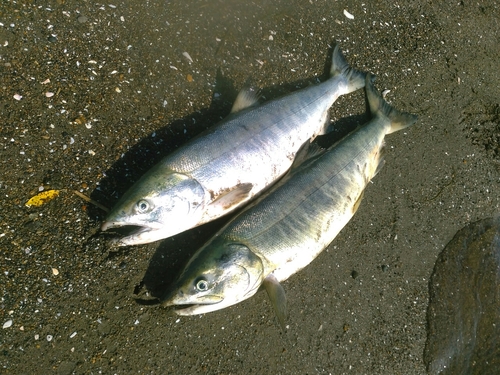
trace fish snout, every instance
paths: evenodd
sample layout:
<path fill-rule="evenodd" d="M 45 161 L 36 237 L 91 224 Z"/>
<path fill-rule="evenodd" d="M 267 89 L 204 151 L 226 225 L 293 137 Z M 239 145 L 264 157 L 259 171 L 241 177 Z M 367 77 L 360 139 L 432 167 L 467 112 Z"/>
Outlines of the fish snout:
<path fill-rule="evenodd" d="M 104 221 L 101 225 L 101 231 L 103 231 L 103 232 L 114 227 L 114 222 L 110 221 Z"/>
<path fill-rule="evenodd" d="M 178 304 L 178 301 L 183 299 L 184 297 L 184 293 L 182 290 L 178 290 L 172 289 L 167 292 L 163 298 L 162 297 L 161 303 L 163 307 L 174 306 Z"/>

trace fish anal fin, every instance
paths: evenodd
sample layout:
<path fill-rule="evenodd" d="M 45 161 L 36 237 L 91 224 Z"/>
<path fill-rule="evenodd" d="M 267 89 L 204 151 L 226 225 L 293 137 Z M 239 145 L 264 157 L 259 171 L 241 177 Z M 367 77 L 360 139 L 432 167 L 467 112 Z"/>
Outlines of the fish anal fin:
<path fill-rule="evenodd" d="M 266 290 L 274 310 L 278 319 L 280 325 L 284 332 L 286 328 L 285 322 L 287 315 L 287 304 L 285 292 L 283 288 L 274 275 L 270 274 L 263 280 L 263 285 Z"/>
<path fill-rule="evenodd" d="M 385 164 L 385 144 L 384 142 L 378 151 L 378 152 L 376 156 L 376 168 L 374 172 L 373 173 L 372 178 L 378 174 Z"/>
<path fill-rule="evenodd" d="M 231 113 L 235 113 L 247 108 L 248 108 L 257 104 L 260 97 L 259 92 L 251 88 L 251 87 L 245 86 L 238 94 L 231 110 Z"/>
<path fill-rule="evenodd" d="M 363 190 L 354 204 L 352 208 L 352 214 L 354 215 L 358 209 L 360 205 L 364 195 L 364 190 Z"/>
<path fill-rule="evenodd" d="M 253 187 L 253 183 L 240 183 L 233 188 L 223 193 L 216 198 L 210 205 L 212 208 L 216 208 L 222 212 L 224 212 L 235 206 L 239 204 L 248 198 L 249 194 Z"/>

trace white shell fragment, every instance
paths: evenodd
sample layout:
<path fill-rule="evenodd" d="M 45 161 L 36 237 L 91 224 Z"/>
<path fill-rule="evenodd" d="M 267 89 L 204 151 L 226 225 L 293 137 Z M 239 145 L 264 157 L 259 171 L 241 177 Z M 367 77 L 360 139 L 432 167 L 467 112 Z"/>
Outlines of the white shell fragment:
<path fill-rule="evenodd" d="M 193 59 L 191 57 L 188 52 L 183 52 L 183 56 L 191 63 L 193 63 Z"/>
<path fill-rule="evenodd" d="M 354 19 L 354 15 L 353 15 L 350 13 L 349 13 L 345 8 L 343 12 L 345 16 L 349 19 Z"/>
<path fill-rule="evenodd" d="M 60 275 L 59 274 L 59 270 L 55 268 L 52 268 L 52 272 L 54 276 Z"/>
<path fill-rule="evenodd" d="M 45 95 L 48 99 L 49 98 L 55 95 L 54 94 L 53 92 L 46 92 Z"/>
<path fill-rule="evenodd" d="M 14 97 L 14 99 L 20 101 L 22 98 L 22 96 L 18 94 L 16 94 L 12 97 Z"/>
<path fill-rule="evenodd" d="M 11 327 L 13 323 L 13 320 L 10 320 L 6 321 L 3 325 L 3 329 L 6 329 Z"/>

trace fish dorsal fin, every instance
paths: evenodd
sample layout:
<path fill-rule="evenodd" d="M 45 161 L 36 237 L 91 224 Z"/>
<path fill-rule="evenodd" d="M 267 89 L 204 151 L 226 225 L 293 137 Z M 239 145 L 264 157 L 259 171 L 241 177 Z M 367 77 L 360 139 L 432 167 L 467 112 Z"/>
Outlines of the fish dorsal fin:
<path fill-rule="evenodd" d="M 247 86 L 242 89 L 238 94 L 231 110 L 231 113 L 235 113 L 252 106 L 258 103 L 260 97 L 259 92 Z"/>
<path fill-rule="evenodd" d="M 240 183 L 233 188 L 224 193 L 219 196 L 210 204 L 211 208 L 216 208 L 216 210 L 222 214 L 228 210 L 239 204 L 247 198 L 248 198 L 250 192 L 253 187 L 253 183 Z"/>
<path fill-rule="evenodd" d="M 291 172 L 297 168 L 306 162 L 306 161 L 311 160 L 325 153 L 328 149 L 323 148 L 316 143 L 312 143 L 307 140 L 299 149 L 296 154 L 293 162 L 291 168 Z"/>
<path fill-rule="evenodd" d="M 285 322 L 287 315 L 287 304 L 285 292 L 283 288 L 274 275 L 270 274 L 263 280 L 263 285 L 266 290 L 281 327 L 284 331 L 286 329 Z"/>

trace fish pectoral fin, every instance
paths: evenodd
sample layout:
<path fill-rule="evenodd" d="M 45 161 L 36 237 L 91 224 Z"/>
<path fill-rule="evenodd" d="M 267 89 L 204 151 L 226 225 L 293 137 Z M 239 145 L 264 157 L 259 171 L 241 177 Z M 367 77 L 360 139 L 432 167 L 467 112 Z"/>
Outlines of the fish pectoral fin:
<path fill-rule="evenodd" d="M 258 103 L 260 97 L 259 92 L 254 90 L 247 86 L 242 89 L 238 94 L 231 110 L 231 113 L 235 113 L 252 106 Z"/>
<path fill-rule="evenodd" d="M 283 288 L 274 275 L 270 274 L 263 280 L 263 285 L 266 290 L 270 300 L 279 322 L 282 329 L 285 330 L 285 320 L 287 316 L 287 304 L 285 292 Z"/>
<path fill-rule="evenodd" d="M 249 194 L 253 187 L 253 183 L 240 183 L 230 190 L 222 194 L 215 200 L 210 204 L 211 208 L 215 208 L 222 213 L 235 206 L 238 205 L 246 199 L 248 198 Z"/>

